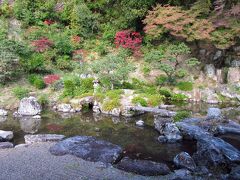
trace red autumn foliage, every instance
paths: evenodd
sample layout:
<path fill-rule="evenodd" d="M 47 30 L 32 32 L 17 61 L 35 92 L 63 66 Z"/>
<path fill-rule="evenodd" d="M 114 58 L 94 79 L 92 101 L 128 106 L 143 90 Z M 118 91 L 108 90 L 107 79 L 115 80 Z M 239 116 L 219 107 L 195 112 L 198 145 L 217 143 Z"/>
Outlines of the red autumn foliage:
<path fill-rule="evenodd" d="M 133 32 L 129 30 L 123 30 L 125 31 L 120 31 L 116 33 L 115 38 L 115 42 L 114 42 L 117 48 L 122 47 L 128 49 L 129 49 L 136 55 L 140 53 L 141 43 L 142 45 L 142 39 L 143 39 L 139 32 Z"/>
<path fill-rule="evenodd" d="M 58 75 L 53 75 L 55 74 L 51 75 L 48 75 L 44 77 L 44 83 L 48 85 L 51 84 L 52 84 L 60 79 L 60 76 Z"/>
<path fill-rule="evenodd" d="M 35 46 L 35 51 L 38 52 L 43 52 L 50 48 L 52 46 L 53 46 L 54 43 L 47 38 L 45 37 L 43 37 L 37 40 L 32 41 L 31 44 L 34 48 Z"/>
<path fill-rule="evenodd" d="M 47 26 L 54 24 L 55 22 L 53 20 L 47 19 L 43 22 L 45 25 L 49 25 Z"/>
<path fill-rule="evenodd" d="M 49 124 L 48 126 L 47 124 L 47 129 L 50 131 L 59 131 L 63 130 L 63 126 L 56 124 Z"/>

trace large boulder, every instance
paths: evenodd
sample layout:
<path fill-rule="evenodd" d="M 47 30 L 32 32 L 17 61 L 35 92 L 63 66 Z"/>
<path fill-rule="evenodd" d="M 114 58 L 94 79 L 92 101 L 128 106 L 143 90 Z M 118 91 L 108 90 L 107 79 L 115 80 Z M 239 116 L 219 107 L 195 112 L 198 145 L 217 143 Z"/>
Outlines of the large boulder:
<path fill-rule="evenodd" d="M 0 109 L 0 116 L 7 116 L 8 114 L 9 113 L 5 110 L 4 109 Z"/>
<path fill-rule="evenodd" d="M 134 173 L 147 176 L 161 175 L 165 175 L 170 173 L 170 170 L 166 164 L 160 163 L 155 162 L 146 160 L 133 160 L 127 157 L 124 157 L 120 162 L 115 165 L 116 169 L 117 168 L 125 171 Z"/>
<path fill-rule="evenodd" d="M 196 169 L 196 165 L 194 161 L 191 156 L 187 153 L 186 152 L 183 152 L 179 153 L 179 154 L 175 156 L 174 161 L 175 166 L 178 168 L 185 168 L 191 171 L 194 171 Z"/>
<path fill-rule="evenodd" d="M 240 162 L 240 151 L 238 150 L 230 144 L 221 139 L 217 137 L 210 136 L 206 136 L 197 140 L 197 151 L 193 156 L 196 162 L 201 165 L 206 166 L 217 166 L 223 164 L 228 164 L 234 162 Z"/>
<path fill-rule="evenodd" d="M 195 125 L 191 125 L 187 123 L 181 122 L 177 123 L 177 125 L 184 136 L 184 138 L 188 138 L 197 140 L 197 151 L 193 156 L 196 162 L 201 165 L 205 166 L 209 166 L 213 165 L 216 166 L 222 164 L 228 164 L 234 162 L 240 162 L 240 151 L 238 150 L 230 144 L 221 139 L 217 137 L 215 137 L 210 134 L 203 129 Z"/>
<path fill-rule="evenodd" d="M 13 139 L 13 132 L 11 131 L 6 131 L 0 130 L 0 140 L 4 140 L 9 141 Z"/>
<path fill-rule="evenodd" d="M 59 141 L 65 138 L 65 136 L 64 135 L 50 134 L 38 134 L 36 135 L 25 135 L 24 137 L 26 145 L 27 144 L 37 143 L 42 142 L 54 142 Z"/>
<path fill-rule="evenodd" d="M 122 152 L 122 148 L 119 146 L 103 140 L 98 140 L 94 137 L 88 136 L 76 136 L 64 140 L 59 142 L 55 145 L 50 148 L 50 152 L 54 155 L 61 155 L 70 154 L 81 158 L 85 160 L 96 162 L 102 162 L 106 164 L 110 163 L 114 163 L 120 156 Z"/>
<path fill-rule="evenodd" d="M 23 98 L 20 102 L 20 104 L 18 110 L 18 114 L 22 116 L 34 116 L 41 113 L 42 109 L 40 104 L 38 103 L 36 98 L 34 97 L 30 97 L 26 98 Z"/>

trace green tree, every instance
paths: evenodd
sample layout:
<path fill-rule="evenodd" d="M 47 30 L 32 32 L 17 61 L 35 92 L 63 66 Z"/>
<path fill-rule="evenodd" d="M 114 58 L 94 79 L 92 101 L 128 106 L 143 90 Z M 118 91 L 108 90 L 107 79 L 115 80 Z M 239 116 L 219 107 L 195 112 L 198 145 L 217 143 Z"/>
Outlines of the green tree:
<path fill-rule="evenodd" d="M 101 82 L 112 89 L 114 89 L 114 86 L 117 85 L 121 84 L 126 80 L 128 79 L 128 76 L 130 72 L 134 70 L 134 66 L 126 61 L 124 57 L 119 55 L 108 54 L 107 56 L 99 60 L 95 61 L 92 64 L 91 62 L 90 68 L 93 74 L 94 74 L 99 78 Z"/>

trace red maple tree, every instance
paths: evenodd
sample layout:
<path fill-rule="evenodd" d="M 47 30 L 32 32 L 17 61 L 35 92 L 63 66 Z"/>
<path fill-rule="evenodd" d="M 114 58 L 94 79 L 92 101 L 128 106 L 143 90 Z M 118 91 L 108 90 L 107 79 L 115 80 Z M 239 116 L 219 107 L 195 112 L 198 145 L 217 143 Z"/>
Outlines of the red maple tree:
<path fill-rule="evenodd" d="M 50 48 L 52 46 L 53 46 L 54 43 L 47 38 L 45 37 L 43 37 L 37 40 L 32 41 L 31 44 L 34 48 L 35 46 L 35 51 L 38 52 L 43 52 Z"/>
<path fill-rule="evenodd" d="M 140 54 L 140 50 L 142 42 L 142 37 L 139 32 L 133 32 L 130 30 L 123 30 L 125 31 L 120 31 L 116 33 L 115 37 L 115 41 L 114 42 L 117 48 L 121 47 L 124 48 L 129 49 L 135 54 L 133 55 L 138 55 Z"/>

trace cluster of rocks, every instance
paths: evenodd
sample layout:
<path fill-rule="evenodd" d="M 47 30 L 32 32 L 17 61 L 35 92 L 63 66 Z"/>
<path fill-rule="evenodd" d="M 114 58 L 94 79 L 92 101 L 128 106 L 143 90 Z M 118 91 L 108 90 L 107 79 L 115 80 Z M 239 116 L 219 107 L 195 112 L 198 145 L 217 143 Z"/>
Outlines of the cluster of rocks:
<path fill-rule="evenodd" d="M 10 142 L 8 142 L 12 140 L 14 136 L 12 131 L 6 131 L 0 130 L 0 149 L 11 148 L 13 147 L 13 144 Z M 6 118 L 7 115 L 8 117 L 8 112 L 6 110 L 2 109 L 0 109 L 0 119 L 5 118 Z"/>
<path fill-rule="evenodd" d="M 94 101 L 94 97 L 93 96 L 89 96 L 87 97 L 86 97 L 78 99 L 74 99 L 70 100 L 69 104 L 59 104 L 53 107 L 53 109 L 59 112 L 66 113 L 74 113 L 79 112 L 85 107 L 89 107 L 93 106 Z"/>
<path fill-rule="evenodd" d="M 178 154 L 174 159 L 174 163 L 177 168 L 182 168 L 186 169 L 194 174 L 204 174 L 203 170 L 209 173 L 209 169 L 211 169 L 214 167 L 219 168 L 223 165 L 235 172 L 237 167 L 239 167 L 240 157 L 240 151 L 235 147 L 216 136 L 220 134 L 224 134 L 228 133 L 235 134 L 240 134 L 240 125 L 237 123 L 230 120 L 226 120 L 222 115 L 221 110 L 217 108 L 209 108 L 208 112 L 207 117 L 203 119 L 197 118 L 191 118 L 185 119 L 180 122 L 174 123 L 171 118 L 164 118 L 160 116 L 156 115 L 154 121 L 155 125 L 155 129 L 161 134 L 158 139 L 162 143 L 172 143 L 180 141 L 184 139 L 188 140 L 192 140 L 197 142 L 197 149 L 192 158 L 191 156 L 185 152 Z M 225 174 L 224 177 L 230 177 L 232 174 Z M 239 168 L 237 173 L 240 173 Z"/>

